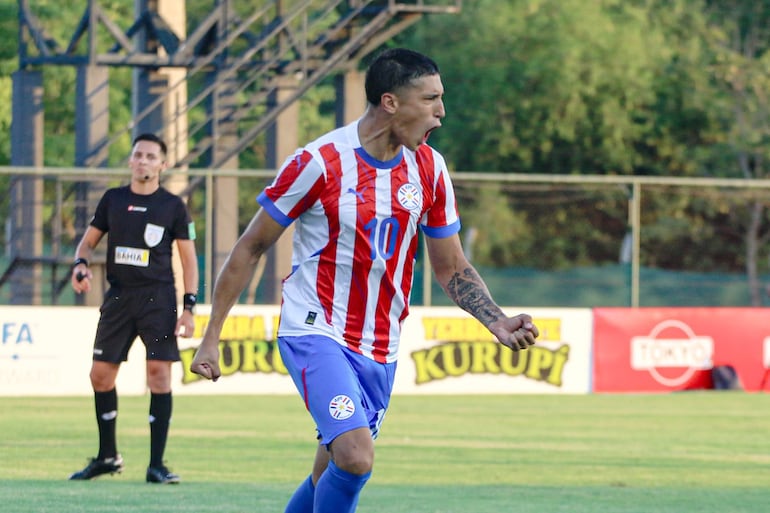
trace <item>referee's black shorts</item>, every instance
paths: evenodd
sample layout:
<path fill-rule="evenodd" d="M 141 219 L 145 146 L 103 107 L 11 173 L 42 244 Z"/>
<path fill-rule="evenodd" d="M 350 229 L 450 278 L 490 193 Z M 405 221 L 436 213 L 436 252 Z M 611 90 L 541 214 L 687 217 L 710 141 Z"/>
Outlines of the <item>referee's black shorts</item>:
<path fill-rule="evenodd" d="M 162 284 L 144 287 L 118 289 L 110 288 L 105 295 L 104 301 L 100 309 L 100 317 L 97 328 L 93 352 L 93 360 L 115 363 L 120 363 L 127 360 L 129 351 L 137 335 L 141 338 L 145 346 L 148 360 L 179 361 L 180 355 L 175 330 L 178 317 L 175 288 L 173 284 Z"/>

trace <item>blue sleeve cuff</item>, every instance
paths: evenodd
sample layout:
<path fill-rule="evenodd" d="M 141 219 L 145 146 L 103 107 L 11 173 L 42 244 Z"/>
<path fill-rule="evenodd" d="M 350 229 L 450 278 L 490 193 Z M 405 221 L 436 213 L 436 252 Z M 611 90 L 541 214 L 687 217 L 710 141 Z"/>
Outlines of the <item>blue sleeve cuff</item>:
<path fill-rule="evenodd" d="M 429 227 L 421 224 L 421 229 L 425 235 L 434 238 L 445 238 L 455 234 L 459 232 L 461 227 L 460 219 L 451 224 L 446 226 L 440 227 Z"/>
<path fill-rule="evenodd" d="M 274 220 L 284 227 L 288 227 L 293 221 L 293 219 L 286 215 L 278 209 L 274 203 L 263 191 L 257 198 L 257 201 Z"/>

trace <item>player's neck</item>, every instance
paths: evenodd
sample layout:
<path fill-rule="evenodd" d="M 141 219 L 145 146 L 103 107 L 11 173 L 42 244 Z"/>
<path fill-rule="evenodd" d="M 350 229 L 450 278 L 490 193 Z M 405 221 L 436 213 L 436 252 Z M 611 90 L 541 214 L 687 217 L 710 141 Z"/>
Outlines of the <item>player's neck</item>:
<path fill-rule="evenodd" d="M 369 108 L 360 121 L 358 127 L 358 134 L 360 143 L 363 149 L 372 157 L 382 162 L 386 162 L 394 158 L 400 154 L 402 145 L 394 141 L 390 119 L 384 116 L 376 109 Z"/>

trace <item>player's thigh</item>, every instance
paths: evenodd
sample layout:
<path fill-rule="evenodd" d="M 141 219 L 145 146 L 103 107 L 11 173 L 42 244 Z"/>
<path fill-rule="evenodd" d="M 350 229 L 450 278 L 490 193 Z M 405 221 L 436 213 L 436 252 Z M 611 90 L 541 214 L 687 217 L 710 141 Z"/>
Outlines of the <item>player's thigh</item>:
<path fill-rule="evenodd" d="M 346 351 L 345 353 L 358 379 L 365 408 L 372 439 L 376 439 L 388 408 L 395 379 L 396 362 L 385 364 L 377 362 L 351 351 Z"/>
<path fill-rule="evenodd" d="M 360 428 L 369 428 L 372 438 L 376 436 L 389 401 L 394 365 L 384 365 L 354 353 L 330 338 L 312 336 L 308 337 L 281 337 L 279 347 L 284 362 L 317 425 L 321 444 L 329 444 L 341 434 Z M 378 383 L 371 387 L 369 382 Z"/>

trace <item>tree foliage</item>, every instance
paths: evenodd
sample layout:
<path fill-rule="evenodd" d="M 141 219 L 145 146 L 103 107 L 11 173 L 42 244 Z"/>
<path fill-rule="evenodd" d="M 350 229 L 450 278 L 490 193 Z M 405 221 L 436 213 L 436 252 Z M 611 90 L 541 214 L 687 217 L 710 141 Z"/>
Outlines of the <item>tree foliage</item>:
<path fill-rule="evenodd" d="M 426 50 L 443 65 L 442 75 L 447 93 L 447 129 L 435 135 L 453 166 L 462 170 L 488 170 L 504 172 L 695 175 L 699 172 L 696 152 L 719 141 L 719 128 L 709 111 L 709 73 L 704 65 L 710 58 L 702 42 L 704 19 L 692 1 L 640 2 L 561 0 L 515 0 L 503 8 L 493 0 L 482 0 L 464 5 L 463 15 L 428 18 L 404 38 L 406 43 Z"/>

